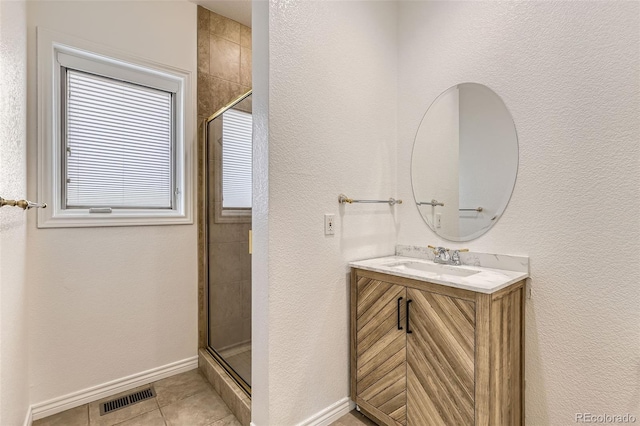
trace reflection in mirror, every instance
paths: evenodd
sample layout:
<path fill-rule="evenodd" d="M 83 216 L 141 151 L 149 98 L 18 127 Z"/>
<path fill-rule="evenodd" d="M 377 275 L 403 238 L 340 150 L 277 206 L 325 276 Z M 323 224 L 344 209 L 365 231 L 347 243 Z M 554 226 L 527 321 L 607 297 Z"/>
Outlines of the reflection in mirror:
<path fill-rule="evenodd" d="M 212 160 L 216 165 L 214 205 L 216 222 L 234 222 L 250 220 L 251 212 L 252 184 L 252 103 L 250 90 L 210 117 L 207 126 L 207 138 L 208 152 L 213 156 Z"/>
<path fill-rule="evenodd" d="M 417 208 L 428 226 L 442 238 L 453 241 L 467 241 L 478 237 L 486 232 L 495 224 L 506 208 L 515 184 L 518 165 L 518 148 L 516 131 L 511 115 L 498 95 L 486 86 L 474 83 L 463 83 L 450 88 L 440 95 L 432 104 L 423 118 L 416 135 L 412 157 L 411 171 L 412 185 Z"/>

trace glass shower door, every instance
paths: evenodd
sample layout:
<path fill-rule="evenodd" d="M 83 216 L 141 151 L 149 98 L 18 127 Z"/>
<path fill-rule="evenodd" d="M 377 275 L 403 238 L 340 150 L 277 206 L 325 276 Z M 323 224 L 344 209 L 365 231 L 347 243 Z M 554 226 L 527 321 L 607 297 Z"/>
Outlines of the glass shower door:
<path fill-rule="evenodd" d="M 206 127 L 207 162 L 206 173 L 207 196 L 208 282 L 208 350 L 249 394 L 251 386 L 251 256 L 249 252 L 249 232 L 251 228 L 251 161 L 252 141 L 251 92 L 248 92 L 208 119 Z"/>

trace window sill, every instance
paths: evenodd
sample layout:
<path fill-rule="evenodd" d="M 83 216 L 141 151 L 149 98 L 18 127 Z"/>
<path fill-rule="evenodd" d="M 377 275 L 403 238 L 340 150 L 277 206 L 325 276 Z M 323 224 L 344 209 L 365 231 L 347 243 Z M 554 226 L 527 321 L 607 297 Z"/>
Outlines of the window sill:
<path fill-rule="evenodd" d="M 106 227 L 172 225 L 184 225 L 193 224 L 193 219 L 185 214 L 174 211 L 170 212 L 164 211 L 160 212 L 146 211 L 118 210 L 111 213 L 89 213 L 85 210 L 81 210 L 72 212 L 68 211 L 47 212 L 47 209 L 40 209 L 38 213 L 37 228 L 65 228 L 88 227 Z"/>

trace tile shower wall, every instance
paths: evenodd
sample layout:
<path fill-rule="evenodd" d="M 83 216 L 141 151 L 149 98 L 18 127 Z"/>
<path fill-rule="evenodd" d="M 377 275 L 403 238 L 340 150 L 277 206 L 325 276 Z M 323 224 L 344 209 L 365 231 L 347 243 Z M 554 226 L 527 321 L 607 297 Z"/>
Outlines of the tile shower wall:
<path fill-rule="evenodd" d="M 199 6 L 198 11 L 198 114 L 200 123 L 216 111 L 238 96 L 251 89 L 251 29 L 237 22 L 212 12 Z"/>
<path fill-rule="evenodd" d="M 208 215 L 200 215 L 200 229 L 204 229 L 205 219 L 208 227 L 209 281 L 214 291 L 209 294 L 210 320 L 216 327 L 211 327 L 210 336 L 217 349 L 241 344 L 251 340 L 251 257 L 248 253 L 248 233 L 251 223 L 215 223 L 213 216 L 214 188 L 214 172 L 216 165 L 211 154 L 215 151 L 210 147 L 207 162 L 202 162 L 199 182 L 200 194 L 204 194 L 203 174 L 207 172 L 210 185 L 208 198 L 199 197 L 198 211 L 204 212 L 204 201 L 209 202 Z M 208 117 L 240 95 L 251 89 L 251 28 L 212 12 L 202 7 L 198 7 L 198 109 L 200 158 L 204 158 L 204 137 L 203 124 Z M 207 316 L 205 295 L 206 271 L 202 261 L 200 278 L 200 346 L 207 346 L 206 328 Z M 207 241 L 201 233 L 200 246 L 202 251 Z"/>

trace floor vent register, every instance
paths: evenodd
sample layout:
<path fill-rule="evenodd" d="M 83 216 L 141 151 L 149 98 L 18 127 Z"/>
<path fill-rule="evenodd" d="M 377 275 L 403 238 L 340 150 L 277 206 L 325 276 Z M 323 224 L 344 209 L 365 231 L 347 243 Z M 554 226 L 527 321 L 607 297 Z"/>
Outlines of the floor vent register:
<path fill-rule="evenodd" d="M 156 396 L 153 386 L 145 389 L 138 391 L 132 393 L 100 404 L 100 416 L 105 415 L 115 411 L 132 405 L 154 397 Z"/>

